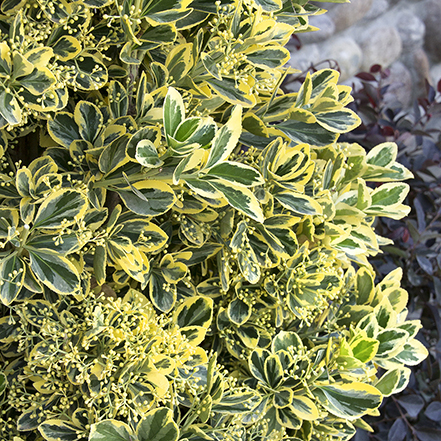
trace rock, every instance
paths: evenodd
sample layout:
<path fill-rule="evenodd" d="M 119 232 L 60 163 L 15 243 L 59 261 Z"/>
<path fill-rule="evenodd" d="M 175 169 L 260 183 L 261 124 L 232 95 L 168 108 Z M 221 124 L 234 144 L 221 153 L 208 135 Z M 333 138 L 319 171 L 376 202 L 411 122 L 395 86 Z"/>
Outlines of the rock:
<path fill-rule="evenodd" d="M 373 0 L 371 8 L 369 10 L 364 17 L 364 20 L 371 20 L 381 16 L 388 10 L 389 6 L 389 1 L 387 0 Z"/>
<path fill-rule="evenodd" d="M 375 26 L 377 25 L 372 25 L 360 36 L 360 44 L 363 54 L 362 70 L 368 71 L 371 66 L 375 64 L 379 64 L 384 68 L 389 66 L 400 57 L 402 49 L 402 44 L 400 36 L 398 32 L 394 27 L 385 25 Z"/>
<path fill-rule="evenodd" d="M 425 96 L 426 92 L 426 81 L 430 81 L 430 63 L 427 55 L 425 51 L 421 48 L 413 53 L 413 62 L 411 71 L 414 75 L 414 87 L 418 96 Z"/>
<path fill-rule="evenodd" d="M 422 47 L 424 41 L 425 31 L 425 25 L 423 21 L 410 11 L 406 10 L 397 14 L 396 19 L 396 27 L 400 35 L 402 41 L 403 47 L 403 51 L 407 51 L 409 52 L 414 50 L 417 48 Z"/>
<path fill-rule="evenodd" d="M 321 52 L 317 44 L 304 45 L 300 50 L 296 50 L 293 46 L 287 46 L 291 53 L 291 57 L 288 63 L 292 68 L 298 69 L 302 71 L 306 71 L 311 65 L 322 61 Z"/>
<path fill-rule="evenodd" d="M 352 37 L 341 36 L 332 39 L 323 46 L 323 51 L 322 53 L 323 59 L 331 59 L 336 60 L 340 68 L 341 72 L 340 80 L 343 81 L 351 77 L 359 72 L 363 57 L 362 50 Z"/>
<path fill-rule="evenodd" d="M 436 88 L 437 85 L 440 80 L 441 82 L 441 63 L 439 63 L 434 65 L 433 65 L 430 70 L 430 72 L 432 83 L 430 84 Z"/>
<path fill-rule="evenodd" d="M 345 4 L 339 4 L 329 10 L 328 14 L 335 24 L 336 33 L 348 28 L 364 17 L 370 9 L 374 0 L 352 0 L 351 3 Z"/>
<path fill-rule="evenodd" d="M 426 95 L 426 80 L 430 81 L 431 77 L 430 72 L 430 64 L 427 55 L 423 49 L 420 48 L 410 53 L 404 54 L 400 59 L 403 63 L 409 70 L 412 76 L 413 86 L 413 99 Z"/>
<path fill-rule="evenodd" d="M 407 67 L 401 62 L 397 61 L 390 66 L 390 76 L 384 80 L 383 85 L 390 85 L 384 97 L 384 101 L 387 106 L 393 108 L 399 107 L 406 108 L 410 106 L 412 102 L 412 90 L 413 86 L 411 73 Z"/>
<path fill-rule="evenodd" d="M 422 18 L 426 27 L 425 42 L 425 49 L 433 59 L 441 61 L 441 34 L 440 30 L 441 16 L 441 2 L 438 0 L 429 0 L 424 3 L 424 8 L 422 12 Z"/>
<path fill-rule="evenodd" d="M 310 17 L 309 22 L 312 25 L 320 29 L 318 31 L 303 33 L 297 35 L 300 40 L 303 44 L 307 44 L 320 42 L 328 39 L 334 34 L 335 30 L 335 25 L 333 21 L 327 14 Z"/>

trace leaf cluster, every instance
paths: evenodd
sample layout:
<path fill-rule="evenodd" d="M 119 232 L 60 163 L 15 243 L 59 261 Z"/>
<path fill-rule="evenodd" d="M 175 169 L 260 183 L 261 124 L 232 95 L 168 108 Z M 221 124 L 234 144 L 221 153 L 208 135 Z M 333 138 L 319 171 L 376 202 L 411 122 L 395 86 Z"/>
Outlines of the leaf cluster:
<path fill-rule="evenodd" d="M 371 260 L 379 274 L 385 274 L 395 266 L 403 268 L 406 276 L 403 280 L 403 287 L 409 291 L 413 317 L 421 317 L 425 330 L 420 337 L 432 354 L 421 367 L 414 367 L 409 386 L 397 399 L 388 399 L 383 406 L 383 419 L 370 421 L 377 429 L 377 439 L 386 439 L 391 432 L 389 439 L 396 440 L 408 437 L 423 440 L 440 437 L 440 419 L 437 411 L 440 398 L 438 388 L 440 381 L 438 348 L 441 330 L 439 316 L 441 285 L 439 237 L 441 230 L 439 218 L 441 212 L 440 185 L 440 132 L 439 127 L 441 82 L 434 88 L 428 84 L 426 95 L 416 100 L 412 108 L 406 110 L 386 100 L 389 86 L 384 85 L 390 72 L 374 65 L 369 72 L 363 72 L 358 75 L 363 84 L 354 94 L 353 108 L 362 118 L 363 124 L 353 132 L 344 136 L 349 141 L 355 140 L 369 149 L 378 142 L 393 141 L 397 142 L 400 161 L 410 169 L 414 176 L 410 183 L 410 191 L 406 201 L 412 208 L 408 218 L 401 220 L 377 219 L 376 230 L 394 241 L 394 245 L 384 246 L 384 254 Z"/>
<path fill-rule="evenodd" d="M 284 67 L 289 55 L 284 46 L 292 33 L 310 30 L 307 17 L 324 11 L 306 1 L 258 0 L 231 1 L 175 0 L 76 1 L 10 0 L 2 3 L 0 26 L 5 70 L 2 132 L 0 188 L 0 316 L 0 434 L 5 441 L 88 441 L 262 440 L 349 441 L 357 427 L 370 428 L 361 417 L 377 414 L 383 398 L 402 390 L 409 380 L 410 368 L 425 359 L 428 351 L 415 337 L 421 323 L 406 319 L 408 294 L 400 287 L 401 271 L 393 271 L 376 284 L 369 258 L 391 241 L 375 232 L 373 225 L 378 216 L 399 220 L 410 211 L 403 203 L 410 187 L 401 181 L 413 177 L 409 170 L 397 162 L 397 145 L 386 141 L 367 153 L 358 143 L 339 142 L 338 137 L 360 124 L 360 118 L 346 106 L 352 101 L 349 87 L 338 85 L 338 73 L 328 68 L 308 75 L 297 93 L 283 94 L 278 88 L 289 70 Z M 29 75 L 54 77 L 42 93 L 29 88 Z M 26 93 L 31 94 L 40 107 L 27 104 Z M 37 60 L 33 52 L 46 54 Z"/>

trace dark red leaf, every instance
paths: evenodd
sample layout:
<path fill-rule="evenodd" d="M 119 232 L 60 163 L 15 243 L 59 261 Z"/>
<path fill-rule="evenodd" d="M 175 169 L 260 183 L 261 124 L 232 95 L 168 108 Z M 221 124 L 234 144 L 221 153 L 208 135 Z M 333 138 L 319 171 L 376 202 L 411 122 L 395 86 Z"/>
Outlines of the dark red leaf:
<path fill-rule="evenodd" d="M 381 134 L 384 136 L 394 136 L 395 133 L 393 128 L 389 126 L 386 126 L 381 129 Z"/>
<path fill-rule="evenodd" d="M 380 64 L 375 64 L 371 66 L 370 71 L 372 73 L 376 73 L 381 71 L 382 67 Z"/>
<path fill-rule="evenodd" d="M 355 76 L 360 79 L 366 81 L 376 81 L 376 80 L 375 76 L 367 72 L 362 72 L 355 75 Z"/>
<path fill-rule="evenodd" d="M 291 37 L 291 41 L 297 50 L 300 50 L 302 47 L 302 43 L 298 36 L 294 34 L 292 34 Z"/>
<path fill-rule="evenodd" d="M 404 229 L 402 234 L 402 238 L 403 242 L 407 243 L 410 237 L 409 231 L 408 229 Z"/>
<path fill-rule="evenodd" d="M 428 99 L 426 98 L 420 98 L 419 100 L 418 98 L 418 103 L 426 110 L 428 108 L 429 104 L 430 104 Z"/>
<path fill-rule="evenodd" d="M 386 69 L 382 71 L 381 72 L 381 78 L 384 79 L 385 79 L 389 77 L 391 72 L 389 68 Z"/>

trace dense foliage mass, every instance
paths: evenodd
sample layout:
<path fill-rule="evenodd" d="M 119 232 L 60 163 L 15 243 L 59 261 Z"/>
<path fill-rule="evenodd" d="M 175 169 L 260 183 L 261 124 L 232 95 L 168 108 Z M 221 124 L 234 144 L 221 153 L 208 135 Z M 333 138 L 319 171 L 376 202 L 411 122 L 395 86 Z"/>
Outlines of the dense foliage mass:
<path fill-rule="evenodd" d="M 383 218 L 376 219 L 376 231 L 394 240 L 394 245 L 383 246 L 383 252 L 370 260 L 377 273 L 384 276 L 395 266 L 403 268 L 404 274 L 402 285 L 409 293 L 410 313 L 415 319 L 421 317 L 424 328 L 419 336 L 424 345 L 430 349 L 430 355 L 423 364 L 412 367 L 413 372 L 408 387 L 402 392 L 383 401 L 380 417 L 368 419 L 375 429 L 370 439 L 396 441 L 409 437 L 424 441 L 431 439 L 441 439 L 441 411 L 440 392 L 441 376 L 440 367 L 441 355 L 437 348 L 441 348 L 441 221 L 441 78 L 434 87 L 428 84 L 426 95 L 419 98 L 410 109 L 403 109 L 401 105 L 388 100 L 388 85 L 394 86 L 388 71 L 375 64 L 369 71 L 358 74 L 361 84 L 353 93 L 354 101 L 350 105 L 362 118 L 363 123 L 351 133 L 344 135 L 346 141 L 357 142 L 369 149 L 382 142 L 393 141 L 397 143 L 399 160 L 411 170 L 414 176 L 409 183 L 410 190 L 405 202 L 413 208 L 408 217 L 402 220 Z"/>
<path fill-rule="evenodd" d="M 383 142 L 368 153 L 356 143 L 338 143 L 339 136 L 360 124 L 356 114 L 345 107 L 352 100 L 349 87 L 338 85 L 338 73 L 328 68 L 307 76 L 298 93 L 283 94 L 278 88 L 291 69 L 283 67 L 290 56 L 284 46 L 293 33 L 311 30 L 307 17 L 324 11 L 305 0 L 226 0 L 215 2 L 200 0 L 85 0 L 81 1 L 7 0 L 1 4 L 0 95 L 2 173 L 0 177 L 0 229 L 1 247 L 0 285 L 1 437 L 9 441 L 67 441 L 282 440 L 348 440 L 358 427 L 369 428 L 361 417 L 376 414 L 383 398 L 404 389 L 409 379 L 409 367 L 426 358 L 427 351 L 415 337 L 421 323 L 406 319 L 408 294 L 400 286 L 401 270 L 394 270 L 375 285 L 375 274 L 367 259 L 390 241 L 376 234 L 372 226 L 377 215 L 400 220 L 410 209 L 402 203 L 409 189 L 402 181 L 413 175 L 396 161 L 397 146 Z"/>

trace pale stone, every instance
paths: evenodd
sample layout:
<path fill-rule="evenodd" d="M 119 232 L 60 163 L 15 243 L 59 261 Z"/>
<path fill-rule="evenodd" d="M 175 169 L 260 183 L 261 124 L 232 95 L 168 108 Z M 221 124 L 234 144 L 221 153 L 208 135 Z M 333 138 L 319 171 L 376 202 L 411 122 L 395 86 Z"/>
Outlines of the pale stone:
<path fill-rule="evenodd" d="M 441 63 L 440 63 L 433 65 L 430 70 L 430 73 L 432 82 L 432 86 L 436 87 L 438 83 L 441 79 Z"/>
<path fill-rule="evenodd" d="M 426 27 L 425 44 L 425 49 L 434 60 L 441 60 L 441 0 L 429 0 L 424 3 L 424 7 L 422 11 L 422 17 Z"/>
<path fill-rule="evenodd" d="M 372 26 L 362 34 L 360 44 L 363 54 L 362 70 L 368 71 L 371 66 L 375 64 L 379 64 L 384 68 L 389 66 L 400 57 L 402 49 L 402 44 L 400 36 L 398 32 L 394 27 L 383 25 L 379 26 Z"/>
<path fill-rule="evenodd" d="M 384 97 L 385 104 L 389 107 L 399 107 L 406 108 L 410 106 L 412 102 L 412 90 L 413 86 L 412 81 L 412 76 L 408 68 L 401 62 L 397 61 L 390 66 L 390 76 L 383 81 L 383 85 L 389 85 L 388 89 Z"/>
<path fill-rule="evenodd" d="M 321 52 L 317 44 L 304 45 L 300 50 L 297 50 L 291 46 L 287 46 L 291 53 L 291 57 L 288 63 L 291 67 L 304 71 L 308 70 L 311 64 L 315 64 L 322 61 Z"/>
<path fill-rule="evenodd" d="M 340 68 L 341 72 L 340 80 L 343 81 L 351 77 L 359 72 L 363 57 L 361 48 L 358 45 L 353 38 L 341 36 L 333 39 L 328 42 L 323 46 L 322 59 L 331 59 L 336 60 Z"/>
<path fill-rule="evenodd" d="M 396 27 L 400 35 L 402 42 L 404 51 L 412 51 L 417 48 L 422 47 L 424 41 L 425 31 L 425 27 L 424 22 L 413 13 L 407 10 L 405 10 L 396 15 Z"/>
<path fill-rule="evenodd" d="M 310 17 L 309 22 L 312 25 L 320 29 L 317 31 L 297 34 L 298 37 L 303 44 L 307 44 L 320 42 L 328 39 L 334 34 L 335 30 L 335 25 L 329 14 L 325 14 L 321 15 L 315 16 Z"/>
<path fill-rule="evenodd" d="M 428 57 L 424 50 L 421 48 L 407 54 L 403 54 L 400 60 L 404 63 L 409 70 L 412 76 L 413 86 L 413 99 L 421 96 L 425 96 L 426 92 L 426 80 L 430 81 L 431 77 L 430 70 L 430 65 Z"/>
<path fill-rule="evenodd" d="M 389 1 L 387 0 L 373 0 L 372 5 L 370 9 L 366 14 L 364 17 L 364 20 L 370 20 L 383 16 L 388 9 L 389 7 Z"/>
<path fill-rule="evenodd" d="M 365 16 L 372 6 L 373 0 L 352 0 L 351 3 L 343 4 L 339 4 L 329 10 L 329 15 L 335 24 L 336 30 L 338 32 L 348 28 L 357 22 Z"/>

